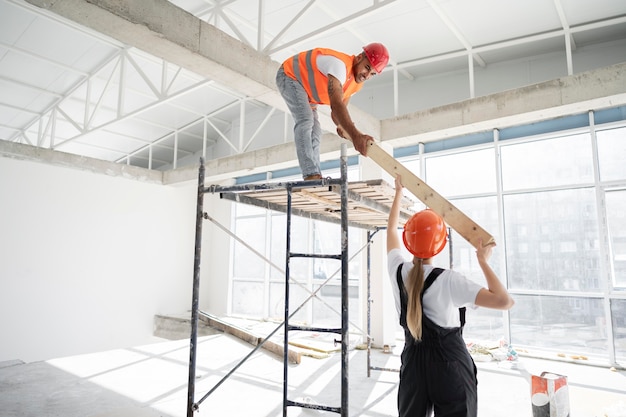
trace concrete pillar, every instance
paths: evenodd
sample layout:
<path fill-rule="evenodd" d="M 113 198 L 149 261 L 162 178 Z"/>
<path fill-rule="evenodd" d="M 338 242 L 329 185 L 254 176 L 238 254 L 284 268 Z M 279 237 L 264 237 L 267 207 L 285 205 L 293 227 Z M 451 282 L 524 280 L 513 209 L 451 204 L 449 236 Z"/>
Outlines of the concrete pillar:
<path fill-rule="evenodd" d="M 370 289 L 371 293 L 370 314 L 370 321 L 372 341 L 372 346 L 381 347 L 385 345 L 394 346 L 396 342 L 396 332 L 398 328 L 398 320 L 391 287 L 387 270 L 386 251 L 386 231 L 380 231 L 374 236 L 370 251 L 370 268 L 371 274 Z M 381 179 L 393 185 L 395 180 L 372 160 L 368 158 L 360 157 L 361 180 Z M 363 268 L 364 277 L 362 287 L 363 313 L 363 329 L 367 329 L 367 285 L 366 268 Z M 387 144 L 379 143 L 382 148 L 389 153 L 393 153 L 393 148 Z M 363 256 L 363 266 L 367 263 L 366 252 Z"/>

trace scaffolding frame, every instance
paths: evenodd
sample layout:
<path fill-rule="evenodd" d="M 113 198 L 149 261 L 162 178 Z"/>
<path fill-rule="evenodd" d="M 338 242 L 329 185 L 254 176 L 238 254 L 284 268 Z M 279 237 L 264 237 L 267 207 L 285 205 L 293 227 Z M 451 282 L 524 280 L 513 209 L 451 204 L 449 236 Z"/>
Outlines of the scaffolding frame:
<path fill-rule="evenodd" d="M 393 196 L 370 192 L 372 185 L 379 186 L 382 181 L 359 182 L 358 185 L 365 184 L 365 188 L 350 189 L 347 179 L 347 145 L 342 143 L 340 161 L 341 178 L 266 184 L 250 184 L 227 186 L 204 186 L 205 174 L 204 159 L 200 159 L 198 178 L 193 282 L 192 299 L 187 410 L 187 417 L 193 417 L 193 413 L 198 410 L 200 404 L 210 395 L 277 332 L 284 326 L 283 369 L 283 416 L 287 417 L 287 407 L 292 406 L 335 412 L 344 417 L 348 417 L 348 367 L 349 331 L 348 301 L 348 226 L 378 230 L 386 221 L 393 200 Z M 285 277 L 285 300 L 284 321 L 262 340 L 210 390 L 199 400 L 195 402 L 196 360 L 199 316 L 207 314 L 199 310 L 200 269 L 203 220 L 209 217 L 204 211 L 204 196 L 208 193 L 219 193 L 221 198 L 262 207 L 271 210 L 282 211 L 287 214 Z M 293 330 L 298 330 L 336 333 L 341 335 L 341 403 L 340 407 L 297 402 L 288 399 L 288 333 Z M 333 258 L 341 261 L 341 328 L 332 329 L 315 327 L 291 326 L 288 321 L 307 302 L 314 297 L 319 289 L 311 294 L 295 311 L 289 314 L 289 259 L 297 257 Z M 339 223 L 341 227 L 341 254 L 307 254 L 291 252 L 290 242 L 292 214 L 313 219 Z M 315 203 L 293 203 L 293 193 L 300 189 L 304 196 L 312 198 Z M 368 229 L 368 243 L 367 282 L 371 281 L 369 264 L 371 235 Z M 368 292 L 368 327 L 366 336 L 368 341 L 368 368 L 369 364 L 369 346 L 371 342 L 369 323 L 369 296 Z M 412 214 L 404 208 L 401 212 L 401 219 L 406 220 Z M 348 217 L 349 210 L 356 218 L 351 221 Z M 285 196 L 287 203 L 276 202 Z M 321 194 L 314 194 L 321 189 Z"/>

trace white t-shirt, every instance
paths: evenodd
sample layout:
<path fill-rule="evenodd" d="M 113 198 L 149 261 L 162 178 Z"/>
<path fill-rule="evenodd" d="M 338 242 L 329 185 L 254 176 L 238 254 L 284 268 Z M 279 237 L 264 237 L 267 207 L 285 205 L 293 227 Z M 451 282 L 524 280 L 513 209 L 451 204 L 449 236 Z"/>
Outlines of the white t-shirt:
<path fill-rule="evenodd" d="M 445 269 L 437 278 L 424 294 L 423 301 L 423 310 L 425 315 L 438 325 L 445 328 L 460 327 L 459 311 L 460 307 L 478 308 L 474 303 L 477 295 L 482 286 L 468 279 L 463 275 L 453 270 Z M 388 271 L 391 281 L 397 312 L 400 317 L 401 307 L 400 295 L 396 277 L 398 265 L 403 264 L 401 274 L 406 288 L 409 271 L 413 266 L 412 261 L 406 262 L 400 249 L 392 249 L 388 254 Z M 424 265 L 424 280 L 433 269 L 434 265 Z"/>
<path fill-rule="evenodd" d="M 330 55 L 325 55 L 321 54 L 317 56 L 316 63 L 317 67 L 320 72 L 326 76 L 332 75 L 340 81 L 343 86 L 346 81 L 347 76 L 346 67 L 342 60 L 334 56 Z"/>

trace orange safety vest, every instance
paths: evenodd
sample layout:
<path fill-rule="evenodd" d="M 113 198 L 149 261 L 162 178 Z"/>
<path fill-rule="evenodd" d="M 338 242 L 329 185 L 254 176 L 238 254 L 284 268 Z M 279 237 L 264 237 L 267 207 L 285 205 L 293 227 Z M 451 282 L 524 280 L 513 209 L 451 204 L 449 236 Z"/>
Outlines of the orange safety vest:
<path fill-rule="evenodd" d="M 330 99 L 328 93 L 328 77 L 318 70 L 316 63 L 317 56 L 321 54 L 326 55 L 331 55 L 342 60 L 346 67 L 346 74 L 347 78 L 343 85 L 343 95 L 344 101 L 361 89 L 362 84 L 356 83 L 352 71 L 353 63 L 356 57 L 329 49 L 323 48 L 316 48 L 311 50 L 302 52 L 288 59 L 283 62 L 283 68 L 286 75 L 300 82 L 304 88 L 308 95 L 310 103 L 330 105 Z"/>

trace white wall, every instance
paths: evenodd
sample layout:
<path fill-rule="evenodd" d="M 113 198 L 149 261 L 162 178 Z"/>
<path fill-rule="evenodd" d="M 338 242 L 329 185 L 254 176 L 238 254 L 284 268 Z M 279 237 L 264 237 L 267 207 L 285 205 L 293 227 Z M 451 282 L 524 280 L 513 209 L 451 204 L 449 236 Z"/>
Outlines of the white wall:
<path fill-rule="evenodd" d="M 153 318 L 154 314 L 181 314 L 190 310 L 193 272 L 197 184 L 166 186 L 10 158 L 0 158 L 0 325 L 0 361 L 18 359 L 28 362 L 84 353 L 138 345 L 152 342 Z M 224 294 L 219 294 L 206 282 L 202 287 L 201 307 L 222 314 Z M 203 251 L 228 258 L 228 248 L 212 242 L 219 238 L 209 225 L 205 230 Z M 221 276 L 226 264 L 213 265 L 205 258 L 201 276 Z M 220 219 L 229 218 L 228 203 L 219 200 L 217 204 L 205 204 L 205 212 L 221 208 Z M 210 306 L 211 299 L 219 300 L 215 307 Z M 224 289 L 224 284 L 217 281 L 216 287 Z"/>
<path fill-rule="evenodd" d="M 202 311 L 218 316 L 223 316 L 229 314 L 230 302 L 230 273 L 233 263 L 231 256 L 232 245 L 229 233 L 233 233 L 231 227 L 233 203 L 227 200 L 221 200 L 218 194 L 204 193 L 203 211 L 209 214 L 213 220 L 204 219 L 202 226 L 201 260 L 200 271 L 201 278 L 199 304 Z M 209 177 L 204 183 L 208 186 L 212 184 Z M 191 299 L 187 308 L 187 311 L 191 306 Z"/>

